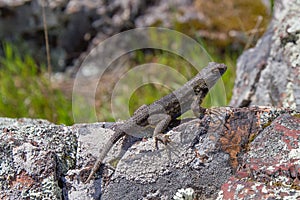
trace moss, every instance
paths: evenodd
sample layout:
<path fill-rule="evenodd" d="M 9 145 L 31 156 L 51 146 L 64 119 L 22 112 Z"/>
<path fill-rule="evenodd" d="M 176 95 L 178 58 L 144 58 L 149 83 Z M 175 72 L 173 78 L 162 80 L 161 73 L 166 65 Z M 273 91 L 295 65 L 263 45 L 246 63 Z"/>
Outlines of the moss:
<path fill-rule="evenodd" d="M 300 113 L 295 113 L 297 114 L 292 114 L 293 117 L 300 118 Z"/>
<path fill-rule="evenodd" d="M 296 184 L 298 183 L 293 183 L 291 187 L 291 189 L 300 190 L 300 185 Z"/>
<path fill-rule="evenodd" d="M 275 187 L 284 187 L 284 184 L 281 182 L 277 182 L 279 181 L 273 183 L 274 188 Z"/>
<path fill-rule="evenodd" d="M 271 125 L 272 121 L 268 121 L 268 122 L 262 125 L 263 130 L 264 129 Z"/>
<path fill-rule="evenodd" d="M 252 143 L 256 137 L 258 135 L 255 133 L 250 135 L 248 141 L 249 139 L 249 143 Z"/>
<path fill-rule="evenodd" d="M 120 160 L 120 158 L 115 158 L 111 160 L 110 159 L 109 164 L 115 168 L 117 167 L 118 163 Z"/>

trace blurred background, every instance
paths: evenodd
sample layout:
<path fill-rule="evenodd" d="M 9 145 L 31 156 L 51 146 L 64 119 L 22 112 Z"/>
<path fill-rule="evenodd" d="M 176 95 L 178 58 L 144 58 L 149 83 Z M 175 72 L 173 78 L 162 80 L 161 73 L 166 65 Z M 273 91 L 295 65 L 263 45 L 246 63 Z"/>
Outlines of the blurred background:
<path fill-rule="evenodd" d="M 272 15 L 273 1 L 267 0 L 214 0 L 210 1 L 198 0 L 87 0 L 0 0 L 0 117 L 20 117 L 43 118 L 55 123 L 70 125 L 74 123 L 72 113 L 72 92 L 75 75 L 88 52 L 102 41 L 120 32 L 140 27 L 163 27 L 181 32 L 193 38 L 205 48 L 214 61 L 224 63 L 229 67 L 228 72 L 223 76 L 227 103 L 230 99 L 232 89 L 234 84 L 236 60 L 243 51 L 254 46 L 267 28 Z M 111 93 L 120 76 L 134 66 L 152 62 L 167 65 L 177 70 L 189 79 L 198 72 L 185 60 L 180 57 L 169 52 L 155 49 L 142 49 L 127 54 L 115 61 L 106 72 L 102 78 L 102 86 L 97 88 L 96 103 L 98 121 L 115 121 L 111 113 Z M 131 113 L 142 104 L 152 102 L 170 92 L 166 87 L 154 84 L 147 84 L 135 91 L 130 99 L 128 106 L 121 96 L 116 100 L 129 107 Z M 218 101 L 214 102 L 205 101 L 203 107 L 218 106 Z M 89 90 L 89 82 L 81 90 Z M 130 83 L 123 86 L 130 87 Z M 86 121 L 90 123 L 88 115 Z"/>

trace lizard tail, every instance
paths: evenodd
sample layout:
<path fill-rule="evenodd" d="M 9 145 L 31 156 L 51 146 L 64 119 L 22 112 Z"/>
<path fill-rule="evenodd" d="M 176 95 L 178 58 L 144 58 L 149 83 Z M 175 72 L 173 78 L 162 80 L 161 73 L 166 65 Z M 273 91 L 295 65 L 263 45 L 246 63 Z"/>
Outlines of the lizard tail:
<path fill-rule="evenodd" d="M 108 141 L 105 145 L 101 152 L 100 153 L 99 157 L 98 157 L 96 162 L 93 167 L 86 181 L 85 180 L 85 184 L 89 182 L 93 177 L 96 172 L 97 172 L 100 167 L 101 164 L 103 160 L 106 156 L 112 147 L 116 142 L 118 140 L 123 136 L 123 132 L 117 131 L 116 131 Z"/>

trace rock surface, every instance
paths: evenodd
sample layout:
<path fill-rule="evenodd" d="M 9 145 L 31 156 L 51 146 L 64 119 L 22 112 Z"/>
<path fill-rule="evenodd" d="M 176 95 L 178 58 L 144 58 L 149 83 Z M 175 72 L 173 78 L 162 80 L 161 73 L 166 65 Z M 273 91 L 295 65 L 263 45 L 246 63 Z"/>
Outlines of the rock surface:
<path fill-rule="evenodd" d="M 237 108 L 224 107 L 209 110 L 204 118 L 191 120 L 175 127 L 168 133 L 172 141 L 168 146 L 160 145 L 158 150 L 153 149 L 153 142 L 151 138 L 134 142 L 130 140 L 119 141 L 110 152 L 96 177 L 88 184 L 83 183 L 87 177 L 99 151 L 112 133 L 108 124 L 101 123 L 93 124 L 78 124 L 71 127 L 60 125 L 55 125 L 43 120 L 0 118 L 1 151 L 0 168 L 1 199 L 41 198 L 61 199 L 169 199 L 188 191 L 194 198 L 201 199 L 213 198 L 228 199 L 239 193 L 243 195 L 251 194 L 255 197 L 265 198 L 267 194 L 275 196 L 281 195 L 299 198 L 300 158 L 299 140 L 300 136 L 299 117 L 299 112 L 277 108 L 267 107 Z M 255 186 L 260 190 L 249 190 Z M 276 193 L 275 189 L 284 193 Z M 264 189 L 261 184 L 267 184 Z"/>
<path fill-rule="evenodd" d="M 218 199 L 296 199 L 300 199 L 300 118 L 287 115 L 282 115 L 272 122 L 273 123 L 262 131 L 254 140 L 250 145 L 249 150 L 243 158 L 243 161 L 241 166 L 234 176 L 230 177 L 228 181 L 223 185 L 218 197 Z"/>
<path fill-rule="evenodd" d="M 1 118 L 0 121 L 0 167 L 0 199 L 61 199 L 63 191 L 61 184 L 63 184 L 62 176 L 70 169 L 75 167 L 77 143 L 77 137 L 71 127 L 61 126 L 54 125 L 44 120 L 20 119 L 13 119 Z"/>
<path fill-rule="evenodd" d="M 299 21 L 300 15 L 299 11 L 300 7 L 300 2 L 295 0 L 291 1 L 286 0 L 282 1 L 275 1 L 274 12 L 274 17 L 268 30 L 262 38 L 257 44 L 255 48 L 246 51 L 239 59 L 237 65 L 237 76 L 233 93 L 233 97 L 231 101 L 231 105 L 243 107 L 243 106 L 256 105 L 288 107 L 295 109 L 300 110 L 300 23 Z"/>

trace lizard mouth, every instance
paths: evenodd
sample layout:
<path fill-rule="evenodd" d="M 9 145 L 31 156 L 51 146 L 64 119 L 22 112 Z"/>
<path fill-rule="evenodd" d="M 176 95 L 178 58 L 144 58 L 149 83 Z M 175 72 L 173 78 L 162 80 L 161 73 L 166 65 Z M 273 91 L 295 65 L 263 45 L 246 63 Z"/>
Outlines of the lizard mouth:
<path fill-rule="evenodd" d="M 217 68 L 220 74 L 221 75 L 222 75 L 226 72 L 227 68 L 228 67 L 224 64 L 219 64 L 219 67 Z"/>

